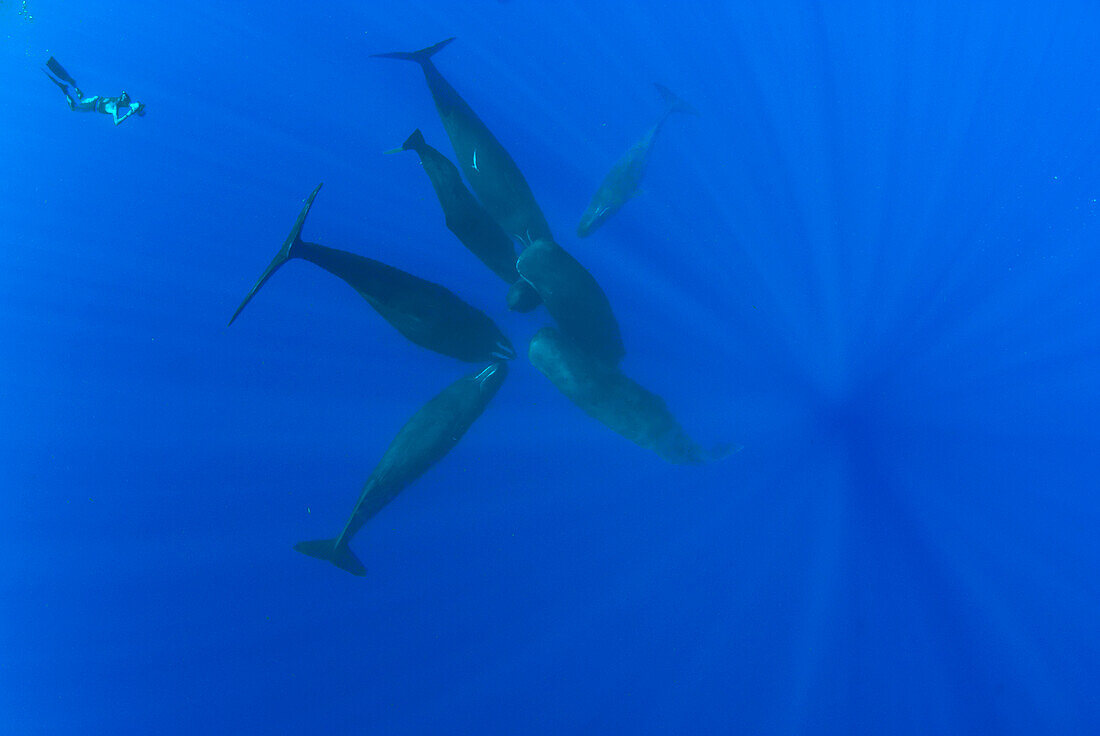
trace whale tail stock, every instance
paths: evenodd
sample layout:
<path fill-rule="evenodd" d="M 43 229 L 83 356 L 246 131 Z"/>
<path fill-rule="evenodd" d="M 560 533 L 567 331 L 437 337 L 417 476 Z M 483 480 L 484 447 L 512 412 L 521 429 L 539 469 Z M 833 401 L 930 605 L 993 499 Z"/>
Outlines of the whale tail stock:
<path fill-rule="evenodd" d="M 292 252 L 295 245 L 301 243 L 300 234 L 313 202 L 324 183 L 318 185 L 308 197 L 290 233 L 287 237 L 282 246 L 255 284 L 245 297 L 230 319 L 228 325 L 231 325 L 257 292 L 276 271 L 285 263 L 294 257 Z"/>
<path fill-rule="evenodd" d="M 667 106 L 669 112 L 677 112 L 694 115 L 699 115 L 698 110 L 678 96 L 668 88 L 658 83 L 654 83 L 655 88 L 657 89 Z"/>
<path fill-rule="evenodd" d="M 425 48 L 411 52 L 394 52 L 378 54 L 372 54 L 371 58 L 386 58 L 411 61 L 421 64 L 429 63 L 432 56 L 453 41 L 456 37 L 451 37 Z"/>
<path fill-rule="evenodd" d="M 325 560 L 350 573 L 357 576 L 366 576 L 366 568 L 352 552 L 346 543 L 341 543 L 339 538 L 299 542 L 294 546 L 294 550 L 315 558 Z"/>

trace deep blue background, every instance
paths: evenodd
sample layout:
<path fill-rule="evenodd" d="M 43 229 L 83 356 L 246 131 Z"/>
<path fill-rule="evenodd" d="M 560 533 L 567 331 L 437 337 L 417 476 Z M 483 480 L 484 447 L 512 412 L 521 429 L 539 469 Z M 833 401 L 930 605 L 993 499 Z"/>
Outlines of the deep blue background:
<path fill-rule="evenodd" d="M 765 734 L 1096 733 L 1100 728 L 1098 481 L 1100 430 L 1100 84 L 1094 2 L 1045 11 L 1035 3 L 442 2 L 278 4 L 29 3 L 31 21 L 9 0 L 0 5 L 2 256 L 0 268 L 0 732 L 6 734 L 231 733 L 744 733 Z M 454 34 L 437 64 L 518 160 L 559 238 L 603 284 L 623 325 L 628 373 L 661 394 L 701 442 L 740 441 L 743 453 L 703 468 L 669 466 L 585 417 L 521 358 L 495 401 L 455 451 L 365 528 L 353 544 L 370 571 L 363 580 L 290 551 L 293 542 L 336 534 L 388 440 L 425 400 L 470 368 L 407 343 L 346 287 L 308 263 L 289 264 L 228 330 L 227 317 L 285 236 L 307 192 L 325 182 L 305 231 L 308 239 L 366 254 L 446 284 L 491 314 L 521 349 L 547 316 L 506 314 L 501 284 L 446 233 L 432 190 L 412 155 L 382 156 L 416 128 L 451 154 L 418 68 L 367 54 L 417 48 Z M 587 241 L 572 235 L 585 204 L 609 166 L 662 112 L 652 80 L 672 86 L 703 113 L 671 120 L 658 140 L 643 194 Z M 115 129 L 105 117 L 72 114 L 38 67 L 54 53 L 91 95 L 129 91 L 149 112 Z"/>

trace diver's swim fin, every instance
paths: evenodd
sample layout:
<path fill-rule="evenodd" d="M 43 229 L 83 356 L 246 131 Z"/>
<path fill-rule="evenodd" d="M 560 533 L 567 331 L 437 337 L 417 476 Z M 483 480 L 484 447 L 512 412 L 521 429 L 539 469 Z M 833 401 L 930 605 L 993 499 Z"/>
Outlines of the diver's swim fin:
<path fill-rule="evenodd" d="M 75 80 L 60 64 L 55 58 L 51 56 L 46 63 L 49 70 L 60 79 L 75 87 L 79 86 Z"/>
<path fill-rule="evenodd" d="M 259 279 L 246 296 L 229 321 L 227 326 L 232 324 L 237 317 L 253 297 L 269 278 L 286 262 L 293 257 L 292 251 L 295 245 L 301 242 L 300 233 L 313 202 L 324 183 L 321 183 L 315 188 L 306 201 L 292 229 L 284 243 L 271 262 L 261 275 Z"/>
<path fill-rule="evenodd" d="M 70 90 L 75 86 L 61 79 L 59 79 L 46 69 L 42 69 L 42 71 L 47 78 L 53 83 L 64 93 L 68 96 L 70 94 Z"/>

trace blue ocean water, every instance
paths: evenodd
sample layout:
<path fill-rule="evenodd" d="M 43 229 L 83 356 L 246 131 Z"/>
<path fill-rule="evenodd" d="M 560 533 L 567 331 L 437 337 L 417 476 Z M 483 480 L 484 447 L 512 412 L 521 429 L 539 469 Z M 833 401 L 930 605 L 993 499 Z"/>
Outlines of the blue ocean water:
<path fill-rule="evenodd" d="M 1095 4 L 815 3 L 444 1 L 202 4 L 0 2 L 5 103 L 0 139 L 4 264 L 0 271 L 0 551 L 0 734 L 351 733 L 391 734 L 734 733 L 769 734 L 1084 734 L 1100 732 L 1098 481 L 1100 433 L 1100 99 Z M 452 152 L 418 68 L 369 54 L 419 48 L 455 35 L 435 63 L 518 161 L 561 243 L 594 274 L 614 305 L 628 350 L 623 369 L 665 400 L 699 442 L 737 441 L 744 450 L 714 465 L 672 466 L 597 424 L 566 400 L 521 354 L 547 313 L 508 314 L 502 284 L 452 238 L 414 154 L 383 156 L 418 127 L 441 152 Z M 288 232 L 304 197 L 323 180 L 306 238 L 361 253 L 446 285 L 492 316 L 521 352 L 498 396 L 454 451 L 366 526 L 352 545 L 369 570 L 363 579 L 291 551 L 294 542 L 336 534 L 387 443 L 422 403 L 472 367 L 409 344 L 342 283 L 303 261 L 283 267 L 230 329 L 225 321 Z M 577 220 L 605 172 L 663 112 L 652 82 L 667 84 L 701 111 L 669 120 L 656 143 L 642 194 L 587 240 L 574 237 Z M 149 112 L 116 128 L 103 116 L 73 114 L 38 68 L 54 54 L 91 94 L 131 93 Z"/>

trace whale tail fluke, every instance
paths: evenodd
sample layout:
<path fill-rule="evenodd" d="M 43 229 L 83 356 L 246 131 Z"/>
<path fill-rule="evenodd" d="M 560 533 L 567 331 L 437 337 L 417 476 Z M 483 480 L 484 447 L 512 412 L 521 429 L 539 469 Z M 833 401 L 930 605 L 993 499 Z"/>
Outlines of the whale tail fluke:
<path fill-rule="evenodd" d="M 417 150 L 427 144 L 420 130 L 416 129 L 406 140 L 402 145 L 402 150 Z"/>
<path fill-rule="evenodd" d="M 301 243 L 300 234 L 313 202 L 324 183 L 318 185 L 308 197 L 290 233 L 282 246 L 255 284 L 245 297 L 230 319 L 228 325 L 231 325 L 253 297 L 266 282 L 280 267 L 294 256 L 292 251 L 295 245 Z"/>
<path fill-rule="evenodd" d="M 423 49 L 411 52 L 394 52 L 378 54 L 371 54 L 372 58 L 386 58 L 412 61 L 423 65 L 430 62 L 431 57 L 446 46 L 456 38 L 451 37 Z"/>
<path fill-rule="evenodd" d="M 668 107 L 669 112 L 677 112 L 694 115 L 699 115 L 698 110 L 678 96 L 668 88 L 658 83 L 653 83 Z"/>
<path fill-rule="evenodd" d="M 416 129 L 405 141 L 402 145 L 396 148 L 390 149 L 384 152 L 386 154 L 395 154 L 411 150 L 419 152 L 421 148 L 425 146 L 426 143 L 420 130 Z"/>
<path fill-rule="evenodd" d="M 356 576 L 366 576 L 366 568 L 352 552 L 346 543 L 342 543 L 337 539 L 330 539 L 306 541 L 294 545 L 294 550 L 311 557 L 328 561 L 340 568 Z"/>

